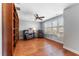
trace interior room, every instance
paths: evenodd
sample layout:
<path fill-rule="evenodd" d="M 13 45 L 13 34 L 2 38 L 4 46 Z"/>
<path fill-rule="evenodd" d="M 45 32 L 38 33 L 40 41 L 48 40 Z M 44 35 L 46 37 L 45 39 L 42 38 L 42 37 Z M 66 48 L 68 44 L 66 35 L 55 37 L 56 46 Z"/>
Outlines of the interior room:
<path fill-rule="evenodd" d="M 3 3 L 2 6 L 2 16 L 3 14 L 2 18 L 3 26 L 2 30 L 3 28 L 2 34 L 3 32 L 3 38 L 2 42 L 3 52 L 2 50 L 3 55 L 12 56 L 79 56 L 79 38 L 78 34 L 79 36 L 78 29 L 79 31 L 78 25 L 79 25 L 78 21 L 79 17 L 79 4 L 75 3 Z"/>

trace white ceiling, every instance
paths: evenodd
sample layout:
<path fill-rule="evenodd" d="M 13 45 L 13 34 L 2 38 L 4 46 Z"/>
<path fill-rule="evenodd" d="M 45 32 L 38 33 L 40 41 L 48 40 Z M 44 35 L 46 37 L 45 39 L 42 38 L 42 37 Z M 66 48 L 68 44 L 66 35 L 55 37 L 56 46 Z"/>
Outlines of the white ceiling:
<path fill-rule="evenodd" d="M 20 20 L 25 21 L 34 21 L 35 17 L 34 16 L 35 13 L 38 13 L 40 17 L 41 16 L 45 16 L 46 17 L 42 20 L 44 21 L 50 18 L 54 17 L 58 15 L 63 14 L 63 10 L 69 6 L 73 4 L 70 3 L 23 3 L 19 4 L 14 4 L 17 6 L 15 7 L 20 7 L 21 10 L 19 12 L 17 9 L 19 16 Z M 38 22 L 40 22 L 39 20 Z"/>

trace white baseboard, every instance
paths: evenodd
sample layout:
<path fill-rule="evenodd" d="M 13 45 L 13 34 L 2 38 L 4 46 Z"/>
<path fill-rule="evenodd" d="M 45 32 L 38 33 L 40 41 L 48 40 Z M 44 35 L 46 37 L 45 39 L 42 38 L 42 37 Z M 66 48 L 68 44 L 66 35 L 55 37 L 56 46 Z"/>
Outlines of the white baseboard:
<path fill-rule="evenodd" d="M 47 39 L 55 41 L 61 44 L 64 44 L 64 42 L 60 41 L 56 39 L 57 40 L 48 38 Z"/>
<path fill-rule="evenodd" d="M 79 51 L 77 51 L 68 47 L 64 46 L 63 47 L 63 48 L 72 52 L 79 55 Z"/>
<path fill-rule="evenodd" d="M 53 40 L 61 44 L 63 44 L 63 42 L 58 40 L 52 39 Z"/>

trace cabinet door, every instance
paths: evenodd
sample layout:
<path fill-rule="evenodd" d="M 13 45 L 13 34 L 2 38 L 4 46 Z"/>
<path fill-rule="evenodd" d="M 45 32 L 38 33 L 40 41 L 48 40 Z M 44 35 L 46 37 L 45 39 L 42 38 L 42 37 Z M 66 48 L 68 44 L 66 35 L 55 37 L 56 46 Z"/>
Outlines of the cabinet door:
<path fill-rule="evenodd" d="M 13 55 L 14 49 L 14 45 L 16 45 L 16 43 L 15 43 L 18 39 L 19 41 L 19 20 L 18 15 L 16 11 L 15 6 L 13 3 L 2 3 L 2 34 L 3 38 L 2 41 L 2 45 L 3 49 L 2 47 L 3 52 L 2 50 L 3 55 L 4 55 L 8 56 L 6 55 L 10 56 Z"/>
<path fill-rule="evenodd" d="M 12 25 L 13 11 L 13 4 L 11 3 L 2 3 L 2 37 L 3 35 L 2 40 L 2 51 L 3 55 L 10 56 L 12 55 L 12 42 L 13 38 L 12 35 L 13 37 L 12 29 Z"/>

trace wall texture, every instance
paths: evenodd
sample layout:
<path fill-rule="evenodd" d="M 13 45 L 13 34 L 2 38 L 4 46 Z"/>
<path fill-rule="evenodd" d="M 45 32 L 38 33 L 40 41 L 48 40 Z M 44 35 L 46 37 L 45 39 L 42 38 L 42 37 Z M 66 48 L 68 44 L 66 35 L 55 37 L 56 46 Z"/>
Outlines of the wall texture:
<path fill-rule="evenodd" d="M 74 5 L 70 7 L 65 9 L 64 12 L 64 26 L 65 24 L 64 30 L 65 28 L 64 33 L 65 31 L 64 36 L 65 36 L 64 39 L 64 48 L 74 51 L 74 52 L 79 54 L 79 4 L 75 4 L 77 5 Z"/>

